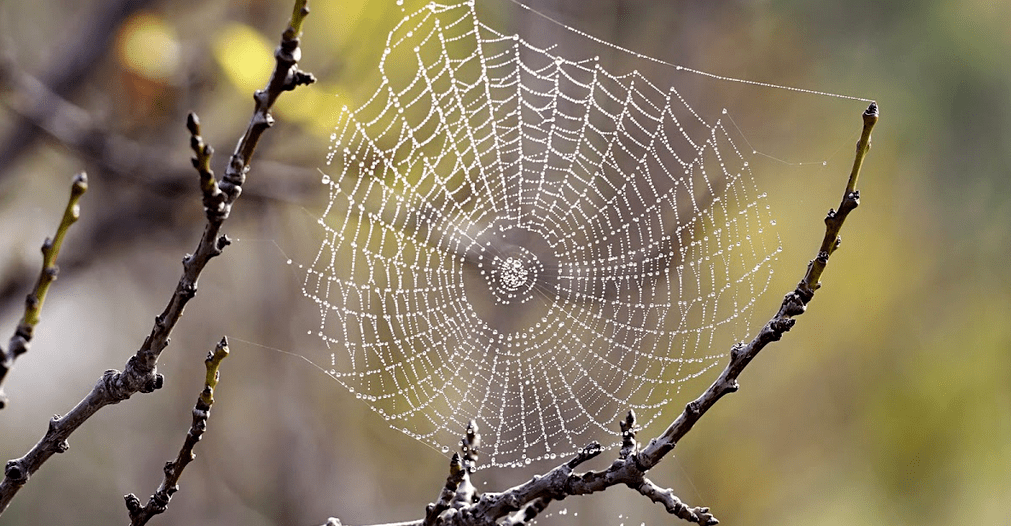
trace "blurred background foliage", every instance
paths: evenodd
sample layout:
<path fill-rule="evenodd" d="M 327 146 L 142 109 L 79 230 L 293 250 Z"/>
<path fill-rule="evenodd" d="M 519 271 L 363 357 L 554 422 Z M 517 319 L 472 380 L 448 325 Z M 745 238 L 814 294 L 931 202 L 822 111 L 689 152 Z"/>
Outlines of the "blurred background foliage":
<path fill-rule="evenodd" d="M 896 2 L 541 0 L 537 9 L 600 38 L 663 60 L 737 77 L 874 98 L 883 112 L 862 182 L 862 205 L 851 217 L 818 297 L 784 341 L 768 349 L 743 375 L 741 392 L 721 402 L 651 477 L 694 505 L 709 505 L 725 524 L 1007 524 L 1011 519 L 1011 277 L 1011 3 L 937 0 Z M 319 357 L 318 341 L 304 336 L 317 317 L 300 293 L 300 277 L 285 260 L 308 261 L 318 244 L 312 221 L 326 203 L 319 173 L 336 110 L 363 102 L 378 83 L 376 65 L 388 31 L 403 12 L 393 0 L 316 1 L 303 38 L 303 66 L 321 81 L 280 98 L 276 126 L 262 142 L 246 189 L 225 229 L 237 242 L 209 266 L 160 366 L 167 387 L 100 412 L 70 439 L 71 450 L 44 465 L 5 513 L 3 524 L 124 522 L 123 494 L 150 495 L 182 441 L 202 379 L 202 359 L 223 333 L 234 337 L 208 430 L 162 524 L 314 524 L 333 514 L 352 524 L 418 518 L 444 482 L 445 456 L 397 432 L 298 355 Z M 92 185 L 61 255 L 61 276 L 50 293 L 31 353 L 20 359 L 6 386 L 12 405 L 0 413 L 4 459 L 20 456 L 43 435 L 49 416 L 69 410 L 106 368 L 121 367 L 142 341 L 178 279 L 180 257 L 194 246 L 204 222 L 184 126 L 186 111 L 198 111 L 219 174 L 251 111 L 251 91 L 263 84 L 291 5 L 269 1 L 38 0 L 0 3 L 0 243 L 0 327 L 12 331 L 39 265 L 38 247 L 57 223 L 73 172 L 87 168 Z M 752 166 L 780 221 L 784 248 L 773 285 L 755 313 L 756 322 L 767 318 L 801 275 L 821 236 L 824 211 L 839 202 L 864 103 L 703 80 L 606 49 L 599 52 L 613 72 L 640 67 L 660 85 L 673 84 L 706 116 L 726 107 L 757 155 Z M 621 487 L 554 506 L 546 522 L 597 524 L 671 523 L 661 510 Z M 503 0 L 478 0 L 479 13 L 491 24 L 539 42 L 556 42 L 565 56 L 589 53 L 586 41 Z M 490 491 L 530 473 L 480 471 L 477 486 Z"/>

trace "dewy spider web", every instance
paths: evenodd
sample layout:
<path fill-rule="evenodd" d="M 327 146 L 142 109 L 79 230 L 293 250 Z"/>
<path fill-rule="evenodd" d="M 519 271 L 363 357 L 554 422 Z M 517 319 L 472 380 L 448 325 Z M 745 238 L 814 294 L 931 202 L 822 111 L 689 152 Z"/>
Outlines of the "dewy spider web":
<path fill-rule="evenodd" d="M 780 250 L 764 195 L 756 190 L 748 164 L 720 121 L 706 123 L 674 89 L 661 89 L 637 72 L 614 76 L 593 60 L 570 60 L 482 24 L 471 1 L 451 5 L 431 4 L 406 17 L 391 31 L 379 65 L 382 82 L 366 104 L 341 112 L 327 157 L 330 203 L 320 221 L 326 237 L 305 279 L 304 294 L 318 304 L 321 320 L 318 334 L 332 351 L 329 373 L 399 430 L 445 451 L 457 443 L 468 420 L 478 421 L 484 440 L 482 459 L 492 465 L 519 465 L 569 452 L 592 440 L 617 443 L 617 420 L 634 408 L 643 427 L 680 410 L 684 401 L 674 399 L 683 383 L 719 364 L 730 342 L 747 336 L 749 310 L 771 280 L 771 262 Z"/>

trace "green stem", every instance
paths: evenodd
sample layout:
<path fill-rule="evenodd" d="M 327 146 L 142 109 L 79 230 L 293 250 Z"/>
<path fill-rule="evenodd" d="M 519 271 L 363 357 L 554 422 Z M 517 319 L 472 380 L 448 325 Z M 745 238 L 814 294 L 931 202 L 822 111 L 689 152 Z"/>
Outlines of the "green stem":
<path fill-rule="evenodd" d="M 87 190 L 88 186 L 86 174 L 82 172 L 75 176 L 71 188 L 71 193 L 61 221 L 53 238 L 47 239 L 42 248 L 43 258 L 43 268 L 33 291 L 26 300 L 26 308 L 20 326 L 35 326 L 40 320 L 41 309 L 50 285 L 56 278 L 58 271 L 56 263 L 62 244 L 69 227 L 79 219 L 80 215 L 79 200 Z"/>
<path fill-rule="evenodd" d="M 42 245 L 43 263 L 39 277 L 32 292 L 26 297 L 24 314 L 16 328 L 6 352 L 0 351 L 0 409 L 6 406 L 6 399 L 2 392 L 2 384 L 17 358 L 28 351 L 35 327 L 40 321 L 42 308 L 50 286 L 56 280 L 58 273 L 57 260 L 63 241 L 70 226 L 76 222 L 80 215 L 79 201 L 88 188 L 86 173 L 82 172 L 75 176 L 72 183 L 70 196 L 60 223 L 53 238 L 47 238 Z"/>

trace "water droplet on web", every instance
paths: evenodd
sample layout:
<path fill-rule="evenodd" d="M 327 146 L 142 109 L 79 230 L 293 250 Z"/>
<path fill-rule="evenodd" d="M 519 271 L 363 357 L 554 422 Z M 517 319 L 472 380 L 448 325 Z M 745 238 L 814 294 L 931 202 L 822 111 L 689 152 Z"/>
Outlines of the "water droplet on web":
<path fill-rule="evenodd" d="M 316 334 L 339 383 L 407 434 L 448 453 L 459 439 L 461 421 L 482 420 L 483 463 L 514 467 L 566 456 L 572 445 L 602 439 L 601 429 L 614 429 L 613 415 L 633 407 L 644 423 L 680 393 L 683 383 L 718 365 L 725 354 L 703 342 L 748 340 L 750 308 L 769 282 L 771 263 L 780 249 L 755 234 L 774 222 L 756 190 L 748 158 L 718 119 L 697 112 L 673 86 L 645 70 L 615 75 L 602 64 L 551 46 L 542 49 L 484 24 L 475 10 L 451 0 L 409 15 L 375 50 L 380 88 L 356 98 L 369 103 L 341 113 L 331 136 L 331 175 L 321 176 L 330 200 L 314 231 L 319 242 L 314 263 L 305 265 L 302 292 L 319 314 Z M 465 92 L 456 73 L 467 75 Z M 706 203 L 688 203 L 705 193 Z"/>

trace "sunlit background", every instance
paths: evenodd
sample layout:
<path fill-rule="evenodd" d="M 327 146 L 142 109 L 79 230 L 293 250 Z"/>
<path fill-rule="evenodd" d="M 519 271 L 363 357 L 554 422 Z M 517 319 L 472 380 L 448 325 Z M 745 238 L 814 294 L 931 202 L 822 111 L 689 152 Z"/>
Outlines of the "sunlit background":
<path fill-rule="evenodd" d="M 721 401 L 650 477 L 692 505 L 709 505 L 723 524 L 1007 524 L 1011 519 L 1011 281 L 1007 273 L 1011 233 L 1011 6 L 1001 2 L 813 2 L 684 2 L 543 0 L 536 9 L 570 26 L 648 56 L 714 73 L 878 100 L 882 114 L 861 182 L 862 204 L 851 216 L 816 299 L 783 341 L 765 350 L 743 375 L 741 391 Z M 310 262 L 321 241 L 314 226 L 328 196 L 319 179 L 337 110 L 363 102 L 379 83 L 376 66 L 388 32 L 403 13 L 394 0 L 315 2 L 304 29 L 302 66 L 320 82 L 281 97 L 275 113 L 278 123 L 262 140 L 246 187 L 224 229 L 236 242 L 210 264 L 159 365 L 166 387 L 102 410 L 70 438 L 71 450 L 48 461 L 17 496 L 0 523 L 125 523 L 124 494 L 151 495 L 182 442 L 203 377 L 203 357 L 225 333 L 232 343 L 206 434 L 161 524 L 320 524 L 333 515 L 352 525 L 420 518 L 445 482 L 447 457 L 397 431 L 306 360 L 330 355 L 305 333 L 319 324 L 313 305 L 301 296 L 302 276 L 285 261 Z M 252 91 L 263 85 L 272 65 L 271 53 L 292 9 L 284 2 L 37 1 L 0 3 L 0 241 L 0 336 L 12 333 L 40 265 L 38 246 L 55 229 L 74 172 L 87 169 L 91 183 L 79 222 L 72 228 L 30 352 L 19 359 L 5 386 L 11 405 L 0 413 L 0 458 L 18 458 L 43 436 L 49 417 L 69 411 L 107 368 L 121 368 L 141 343 L 176 285 L 182 256 L 194 248 L 204 221 L 184 123 L 190 109 L 200 114 L 205 139 L 217 149 L 212 164 L 219 175 L 252 110 Z M 800 277 L 822 236 L 824 213 L 839 202 L 866 103 L 690 76 L 613 50 L 599 52 L 612 71 L 640 68 L 660 85 L 674 85 L 700 112 L 715 120 L 726 107 L 753 156 L 754 175 L 773 206 L 783 245 L 772 286 L 756 307 L 755 322 L 768 318 Z M 602 494 L 554 503 L 544 522 L 617 525 L 672 524 L 661 508 L 622 486 Z M 590 53 L 591 43 L 505 0 L 477 0 L 483 20 L 574 58 Z M 474 477 L 479 490 L 499 490 L 529 476 L 529 472 L 482 470 Z"/>

